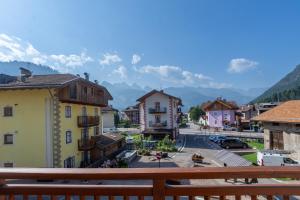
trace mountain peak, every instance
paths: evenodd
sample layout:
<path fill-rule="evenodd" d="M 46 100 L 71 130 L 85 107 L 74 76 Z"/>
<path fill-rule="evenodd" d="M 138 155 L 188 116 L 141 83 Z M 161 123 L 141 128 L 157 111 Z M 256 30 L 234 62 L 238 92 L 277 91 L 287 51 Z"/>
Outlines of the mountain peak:
<path fill-rule="evenodd" d="M 300 98 L 300 64 L 298 65 L 297 65 L 293 71 L 289 73 L 274 85 L 260 96 L 253 100 L 253 103 L 260 102 L 264 102 L 283 101 L 291 100 Z"/>

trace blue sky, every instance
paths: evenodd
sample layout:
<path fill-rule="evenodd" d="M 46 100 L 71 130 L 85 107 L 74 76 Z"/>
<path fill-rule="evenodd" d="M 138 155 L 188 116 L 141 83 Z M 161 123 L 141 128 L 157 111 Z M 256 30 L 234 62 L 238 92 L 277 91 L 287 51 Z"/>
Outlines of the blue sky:
<path fill-rule="evenodd" d="M 143 86 L 162 87 L 188 85 L 186 86 L 250 88 L 271 86 L 300 63 L 300 1 L 285 1 L 267 0 L 263 1 L 231 0 L 184 1 L 168 0 L 160 1 L 132 0 L 116 1 L 112 0 L 102 1 L 73 1 L 69 0 L 61 1 L 28 1 L 0 0 L 0 61 L 17 60 L 24 60 L 49 65 L 61 72 L 82 73 L 87 70 L 93 78 L 102 81 L 136 83 Z"/>

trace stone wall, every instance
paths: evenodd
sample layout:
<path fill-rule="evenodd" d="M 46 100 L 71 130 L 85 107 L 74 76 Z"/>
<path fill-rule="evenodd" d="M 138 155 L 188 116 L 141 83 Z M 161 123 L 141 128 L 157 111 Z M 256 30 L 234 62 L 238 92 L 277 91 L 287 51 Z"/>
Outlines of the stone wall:
<path fill-rule="evenodd" d="M 264 141 L 265 149 L 269 149 L 270 147 L 270 142 L 269 140 L 271 131 L 283 131 L 284 150 L 292 151 L 293 153 L 289 155 L 293 158 L 300 161 L 300 128 L 295 124 L 279 123 L 279 126 L 274 126 L 273 123 L 264 123 Z"/>

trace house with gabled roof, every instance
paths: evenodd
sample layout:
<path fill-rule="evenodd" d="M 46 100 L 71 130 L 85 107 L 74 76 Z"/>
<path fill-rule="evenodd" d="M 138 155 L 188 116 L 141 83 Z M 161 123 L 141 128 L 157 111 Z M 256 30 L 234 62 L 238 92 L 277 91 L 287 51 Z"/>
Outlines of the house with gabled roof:
<path fill-rule="evenodd" d="M 281 150 L 288 151 L 295 160 L 300 160 L 300 100 L 292 100 L 283 103 L 257 116 L 252 119 L 254 121 L 261 122 L 263 126 L 264 130 L 264 148 L 267 150 Z"/>
<path fill-rule="evenodd" d="M 179 133 L 179 126 L 181 111 L 180 107 L 182 106 L 182 101 L 180 98 L 170 95 L 166 93 L 162 90 L 158 91 L 159 90 L 153 90 L 136 100 L 139 102 L 140 124 L 141 130 L 145 137 L 151 136 L 154 139 L 161 139 L 168 135 L 172 139 L 176 139 Z"/>
<path fill-rule="evenodd" d="M 226 100 L 221 98 L 217 98 L 217 99 L 213 101 L 209 101 L 201 105 L 201 107 L 206 113 L 207 118 L 208 122 L 208 126 L 214 128 L 223 128 L 227 126 L 236 126 L 236 111 L 238 107 L 235 102 Z"/>
<path fill-rule="evenodd" d="M 101 116 L 101 109 L 107 106 L 112 97 L 106 88 L 95 82 L 90 81 L 87 73 L 82 77 L 70 74 L 57 74 L 35 75 L 30 71 L 21 67 L 19 76 L 0 75 L 0 167 L 84 167 L 90 164 L 90 151 L 94 147 L 90 136 L 96 136 L 102 133 Z"/>

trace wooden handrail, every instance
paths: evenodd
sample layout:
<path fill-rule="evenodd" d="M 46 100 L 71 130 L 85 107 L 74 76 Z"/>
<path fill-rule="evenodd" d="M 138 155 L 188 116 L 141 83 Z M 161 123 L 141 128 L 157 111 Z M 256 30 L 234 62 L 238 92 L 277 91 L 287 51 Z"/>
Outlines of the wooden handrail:
<path fill-rule="evenodd" d="M 211 179 L 234 178 L 295 178 L 300 179 L 300 167 L 225 167 L 208 167 L 206 168 L 137 168 L 117 169 L 113 168 L 107 169 L 92 168 L 94 169 L 66 168 L 0 168 L 0 179 L 74 179 L 84 179 L 88 180 L 105 179 L 115 179 L 119 180 L 123 179 L 153 179 L 157 178 L 170 179 Z"/>
<path fill-rule="evenodd" d="M 189 196 L 189 200 L 194 200 L 194 196 L 202 196 L 207 200 L 212 196 L 218 196 L 220 200 L 224 200 L 226 196 L 233 195 L 239 200 L 245 195 L 251 196 L 251 199 L 257 199 L 257 195 L 264 195 L 269 200 L 275 195 L 281 195 L 287 200 L 292 195 L 300 195 L 300 184 L 284 184 L 275 182 L 274 184 L 245 184 L 241 185 L 231 184 L 224 184 L 182 185 L 167 185 L 166 180 L 193 179 L 212 179 L 245 178 L 300 178 L 300 167 L 237 167 L 215 168 L 212 167 L 208 168 L 145 168 L 113 169 L 85 169 L 21 168 L 0 168 L 0 180 L 4 180 L 0 186 L 0 199 L 9 196 L 9 199 L 13 199 L 15 195 L 38 195 L 38 199 L 42 199 L 42 195 L 51 195 L 51 198 L 57 195 L 65 195 L 67 200 L 73 195 L 79 195 L 81 199 L 89 195 L 94 195 L 95 200 L 100 196 L 109 196 L 109 200 L 113 200 L 115 196 L 124 196 L 124 200 L 129 200 L 129 196 L 138 196 L 140 200 L 145 196 L 153 196 L 153 200 L 164 200 L 166 196 L 172 196 L 177 200 L 182 196 Z M 12 184 L 8 181 L 4 182 L 9 179 L 19 179 L 23 180 L 27 179 L 50 180 L 142 180 L 151 180 L 148 185 L 141 185 L 137 183 L 132 185 L 112 185 L 60 184 L 51 183 L 39 184 L 30 184 L 16 183 Z"/>

